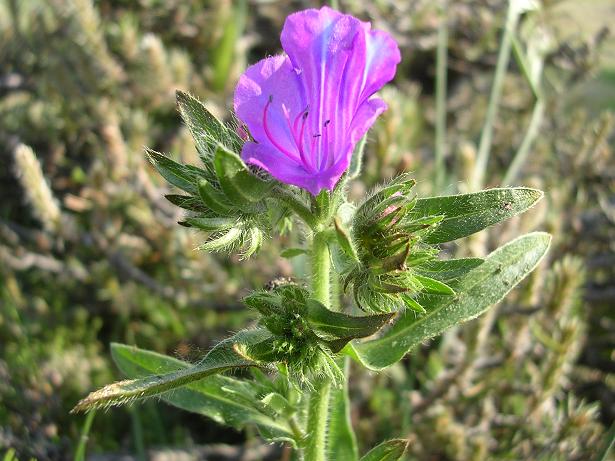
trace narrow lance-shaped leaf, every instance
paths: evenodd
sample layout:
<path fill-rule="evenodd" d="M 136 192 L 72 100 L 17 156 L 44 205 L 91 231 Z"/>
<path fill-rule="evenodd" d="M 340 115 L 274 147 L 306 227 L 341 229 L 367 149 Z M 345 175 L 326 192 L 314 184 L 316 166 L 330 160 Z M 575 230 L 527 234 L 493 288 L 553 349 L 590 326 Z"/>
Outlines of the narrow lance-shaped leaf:
<path fill-rule="evenodd" d="M 408 444 L 407 440 L 399 439 L 394 439 L 381 443 L 372 449 L 359 460 L 362 461 L 396 461 L 402 458 L 407 448 Z"/>
<path fill-rule="evenodd" d="M 364 316 L 353 316 L 338 312 L 331 311 L 318 301 L 310 298 L 307 302 L 307 319 L 309 324 L 317 335 L 323 339 L 332 342 L 332 349 L 336 352 L 352 339 L 370 336 L 375 333 L 381 328 L 393 317 L 394 313 L 388 313 Z"/>
<path fill-rule="evenodd" d="M 291 440 L 292 432 L 287 423 L 279 418 L 274 419 L 258 410 L 256 406 L 234 398 L 234 395 L 243 394 L 247 398 L 257 393 L 252 388 L 252 383 L 240 381 L 231 377 L 219 375 L 212 375 L 167 393 L 161 394 L 160 398 L 167 403 L 181 409 L 206 416 L 221 424 L 226 424 L 239 429 L 249 424 L 255 424 L 263 436 L 268 440 L 275 441 Z M 135 379 L 154 374 L 164 374 L 183 369 L 190 369 L 193 365 L 168 356 L 126 345 L 114 343 L 111 347 L 112 357 L 118 367 L 126 377 Z"/>
<path fill-rule="evenodd" d="M 472 319 L 482 314 L 492 305 L 498 302 L 534 269 L 548 249 L 551 238 L 549 234 L 538 232 L 519 237 L 490 254 L 481 265 L 471 271 L 461 280 L 455 297 L 442 297 L 425 316 L 417 320 L 413 312 L 404 312 L 393 326 L 380 338 L 362 343 L 349 343 L 344 350 L 369 369 L 380 370 L 396 362 L 416 346 L 452 327 Z"/>
<path fill-rule="evenodd" d="M 137 400 L 158 395 L 214 374 L 220 373 L 233 368 L 243 368 L 251 366 L 255 366 L 254 362 L 248 360 L 235 352 L 234 347 L 238 341 L 248 344 L 262 339 L 256 330 L 254 333 L 237 335 L 221 343 L 209 352 L 200 363 L 192 367 L 178 370 L 164 374 L 159 374 L 136 379 L 125 380 L 108 385 L 101 389 L 92 393 L 78 403 L 72 411 L 79 411 L 103 408 L 121 405 Z"/>
<path fill-rule="evenodd" d="M 426 236 L 424 240 L 428 243 L 439 243 L 446 242 L 470 235 L 496 223 L 503 221 L 523 212 L 537 203 L 544 196 L 541 191 L 529 188 L 521 187 L 517 188 L 508 188 L 492 189 L 470 194 L 419 199 L 410 214 L 416 217 L 439 215 L 443 214 L 444 218 L 433 232 Z"/>

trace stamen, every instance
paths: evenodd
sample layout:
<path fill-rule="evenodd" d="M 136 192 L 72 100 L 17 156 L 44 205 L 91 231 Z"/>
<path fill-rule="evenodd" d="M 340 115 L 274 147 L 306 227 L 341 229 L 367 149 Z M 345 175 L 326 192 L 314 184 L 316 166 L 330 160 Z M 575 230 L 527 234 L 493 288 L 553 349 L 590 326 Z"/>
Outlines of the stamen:
<path fill-rule="evenodd" d="M 298 160 L 295 155 L 288 151 L 275 140 L 270 131 L 268 126 L 267 119 L 268 110 L 273 100 L 273 96 L 270 95 L 266 104 L 264 108 L 263 115 L 263 127 L 266 135 L 272 144 L 281 152 L 290 159 L 296 162 Z"/>
<path fill-rule="evenodd" d="M 309 112 L 308 113 L 309 105 L 302 114 L 302 122 L 300 131 L 299 135 L 299 139 L 298 148 L 303 165 L 311 172 L 315 171 L 313 166 L 305 154 L 304 145 L 304 133 L 306 122 Z"/>
<path fill-rule="evenodd" d="M 319 170 L 323 170 L 325 168 L 329 168 L 333 161 L 332 155 L 330 155 L 330 148 L 328 144 L 328 130 L 327 128 L 332 120 L 328 119 L 323 123 L 323 143 L 322 141 L 323 157 L 321 162 L 325 164 L 323 169 L 323 165 L 319 165 Z"/>

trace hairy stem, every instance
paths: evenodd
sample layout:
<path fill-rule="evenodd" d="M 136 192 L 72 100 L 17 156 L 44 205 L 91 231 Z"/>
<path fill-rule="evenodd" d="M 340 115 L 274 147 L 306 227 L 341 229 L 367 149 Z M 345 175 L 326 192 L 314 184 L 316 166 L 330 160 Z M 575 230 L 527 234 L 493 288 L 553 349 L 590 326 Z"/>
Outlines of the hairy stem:
<path fill-rule="evenodd" d="M 305 452 L 305 461 L 326 461 L 326 444 L 327 422 L 330 393 L 331 384 L 329 380 L 322 380 L 315 384 L 315 389 L 310 396 L 308 411 Z"/>
<path fill-rule="evenodd" d="M 315 383 L 315 388 L 309 398 L 305 447 L 305 461 L 326 461 L 326 438 L 331 384 L 329 380 L 321 380 Z M 329 308 L 331 295 L 330 276 L 331 265 L 326 231 L 322 231 L 315 234 L 312 241 L 311 268 L 312 296 Z"/>
<path fill-rule="evenodd" d="M 312 296 L 326 306 L 330 308 L 331 300 L 331 293 L 330 274 L 331 266 L 329 250 L 327 241 L 328 235 L 327 231 L 316 232 L 313 238 L 312 244 L 311 263 L 311 268 Z"/>

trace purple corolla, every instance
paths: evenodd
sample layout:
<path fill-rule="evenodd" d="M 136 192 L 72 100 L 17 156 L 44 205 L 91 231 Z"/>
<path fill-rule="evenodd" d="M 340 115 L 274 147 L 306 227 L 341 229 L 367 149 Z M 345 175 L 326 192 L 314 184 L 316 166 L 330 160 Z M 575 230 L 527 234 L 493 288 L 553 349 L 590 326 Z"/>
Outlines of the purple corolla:
<path fill-rule="evenodd" d="M 248 128 L 253 139 L 244 144 L 241 155 L 244 161 L 261 167 L 282 182 L 304 188 L 315 196 L 323 189 L 332 189 L 349 165 L 353 149 L 378 117 L 386 108 L 384 101 L 371 96 L 393 78 L 400 59 L 399 47 L 388 33 L 371 29 L 370 24 L 323 6 L 320 10 L 310 9 L 292 14 L 286 19 L 281 36 L 282 46 L 286 54 L 266 58 L 249 67 L 239 80 L 234 97 L 234 107 L 238 117 Z"/>

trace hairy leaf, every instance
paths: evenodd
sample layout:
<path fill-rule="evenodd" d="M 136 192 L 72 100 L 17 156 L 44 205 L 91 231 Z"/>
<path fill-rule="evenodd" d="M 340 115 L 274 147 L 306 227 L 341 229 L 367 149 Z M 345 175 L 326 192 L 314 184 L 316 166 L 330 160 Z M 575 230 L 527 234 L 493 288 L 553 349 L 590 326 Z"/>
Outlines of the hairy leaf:
<path fill-rule="evenodd" d="M 73 411 L 79 411 L 103 408 L 122 405 L 133 401 L 158 395 L 212 375 L 217 374 L 235 368 L 244 368 L 256 365 L 234 351 L 234 347 L 238 342 L 249 344 L 262 339 L 261 331 L 255 330 L 250 332 L 241 332 L 216 346 L 197 365 L 162 374 L 157 374 L 140 378 L 121 381 L 108 385 L 101 389 L 90 394 L 76 405 Z"/>
<path fill-rule="evenodd" d="M 257 399 L 251 383 L 238 380 L 227 376 L 213 375 L 161 395 L 161 399 L 169 404 L 185 410 L 206 416 L 221 424 L 226 424 L 239 429 L 249 424 L 255 424 L 260 430 L 262 435 L 269 440 L 287 440 L 292 437 L 290 427 L 282 420 L 273 418 L 259 411 L 258 407 L 246 401 L 240 401 L 234 396 L 242 394 L 249 398 Z M 194 365 L 164 355 L 130 346 L 114 343 L 111 347 L 112 356 L 119 369 L 129 378 L 139 378 L 156 373 L 166 373 L 189 368 Z"/>
<path fill-rule="evenodd" d="M 428 243 L 439 243 L 446 242 L 470 235 L 496 223 L 503 221 L 523 212 L 538 202 L 544 196 L 541 191 L 529 188 L 521 187 L 517 188 L 506 188 L 492 189 L 470 194 L 419 199 L 410 214 L 416 217 L 439 215 L 443 214 L 444 218 L 433 232 L 426 236 L 424 240 Z"/>
<path fill-rule="evenodd" d="M 380 370 L 398 361 L 413 348 L 449 328 L 472 319 L 482 314 L 492 305 L 500 301 L 507 293 L 533 270 L 547 251 L 551 238 L 549 234 L 537 232 L 525 235 L 512 241 L 490 254 L 481 265 L 471 271 L 461 280 L 455 297 L 447 297 L 439 296 L 440 299 L 426 315 L 417 320 L 415 314 L 407 311 L 402 313 L 396 323 L 380 338 L 362 343 L 351 343 L 346 346 L 346 352 L 368 368 L 375 370 Z"/>
<path fill-rule="evenodd" d="M 310 298 L 307 302 L 307 319 L 309 324 L 317 335 L 323 339 L 330 341 L 334 341 L 341 348 L 344 344 L 352 339 L 370 336 L 375 333 L 381 328 L 393 317 L 394 313 L 389 313 L 361 316 L 353 316 L 346 314 L 329 310 L 322 303 Z"/>

